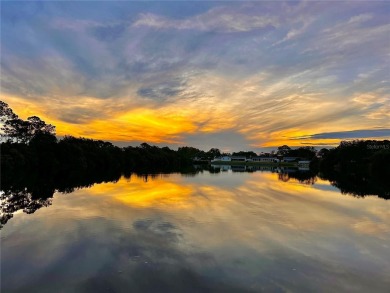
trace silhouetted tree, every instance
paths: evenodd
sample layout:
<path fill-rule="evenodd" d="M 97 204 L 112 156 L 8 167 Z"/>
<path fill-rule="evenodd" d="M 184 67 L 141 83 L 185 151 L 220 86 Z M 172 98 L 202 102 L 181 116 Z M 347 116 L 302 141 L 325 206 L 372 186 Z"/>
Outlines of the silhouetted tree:
<path fill-rule="evenodd" d="M 355 140 L 353 141 L 342 141 L 338 147 L 329 150 L 327 154 L 320 162 L 320 173 L 322 178 L 331 181 L 333 185 L 338 187 L 344 193 L 348 193 L 360 196 L 370 195 L 374 194 L 384 198 L 390 198 L 390 187 L 389 183 L 390 173 L 390 141 L 386 140 L 382 141 L 368 140 Z"/>
<path fill-rule="evenodd" d="M 286 156 L 304 158 L 310 160 L 312 160 L 316 155 L 316 151 L 314 147 L 310 147 L 308 146 L 306 147 L 300 147 L 296 149 L 290 149 L 286 154 Z"/>
<path fill-rule="evenodd" d="M 43 134 L 55 136 L 55 126 L 46 123 L 38 117 L 34 116 L 28 117 L 27 122 L 19 118 L 8 105 L 8 104 L 0 100 L 0 121 L 2 125 L 1 129 L 3 133 L 1 135 L 10 141 L 14 141 L 24 143 L 28 142 L 37 135 Z"/>
<path fill-rule="evenodd" d="M 212 158 L 219 157 L 221 154 L 220 150 L 217 148 L 211 148 L 206 154 L 208 157 L 212 159 Z"/>
<path fill-rule="evenodd" d="M 17 118 L 17 116 L 9 106 L 8 104 L 2 101 L 0 101 L 0 122 L 4 123 L 4 122 L 8 120 Z"/>
<path fill-rule="evenodd" d="M 321 158 L 325 158 L 327 154 L 328 154 L 330 150 L 326 148 L 322 148 L 322 149 L 318 151 L 317 155 Z"/>
<path fill-rule="evenodd" d="M 0 121 L 2 124 L 1 128 L 2 132 L 1 136 L 5 138 L 9 141 L 16 141 L 25 142 L 27 135 L 27 127 L 28 127 L 27 123 L 18 117 L 8 105 L 8 104 L 0 100 Z"/>
<path fill-rule="evenodd" d="M 185 147 L 179 147 L 177 152 L 179 156 L 183 158 L 184 159 L 192 159 L 195 157 L 202 157 L 206 155 L 207 154 L 203 151 L 193 147 L 183 146 Z"/>
<path fill-rule="evenodd" d="M 286 156 L 291 150 L 291 148 L 289 146 L 285 145 L 281 146 L 280 145 L 277 149 L 277 155 L 282 156 Z"/>
<path fill-rule="evenodd" d="M 257 154 L 255 152 L 251 151 L 241 151 L 237 152 L 233 152 L 232 155 L 233 156 L 243 156 L 248 158 L 257 156 Z"/>
<path fill-rule="evenodd" d="M 28 136 L 30 140 L 37 135 L 48 135 L 55 136 L 55 126 L 51 125 L 52 124 L 47 124 L 37 116 L 32 116 L 27 119 L 28 123 Z"/>

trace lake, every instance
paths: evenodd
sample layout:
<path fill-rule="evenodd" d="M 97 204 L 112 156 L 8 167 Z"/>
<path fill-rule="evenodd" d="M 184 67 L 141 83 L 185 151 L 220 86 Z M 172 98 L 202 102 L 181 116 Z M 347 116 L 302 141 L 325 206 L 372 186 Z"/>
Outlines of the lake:
<path fill-rule="evenodd" d="M 2 292 L 258 292 L 262 291 L 273 292 L 390 292 L 390 201 L 376 196 L 357 197 L 350 194 L 343 194 L 328 182 L 317 177 L 300 180 L 275 172 L 235 172 L 227 168 L 215 173 L 204 171 L 194 175 L 168 174 L 122 177 L 119 181 L 97 184 L 89 188 L 81 188 L 67 194 L 56 192 L 52 198 L 40 203 L 42 207 L 29 214 L 17 209 L 1 230 L 1 270 Z"/>

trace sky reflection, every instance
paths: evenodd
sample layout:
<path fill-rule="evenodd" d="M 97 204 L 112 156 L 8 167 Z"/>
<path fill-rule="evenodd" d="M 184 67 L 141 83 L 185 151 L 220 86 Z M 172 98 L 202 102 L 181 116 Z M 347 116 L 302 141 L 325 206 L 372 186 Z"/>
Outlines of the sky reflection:
<path fill-rule="evenodd" d="M 2 269 L 3 289 L 8 292 L 31 290 L 50 293 L 61 283 L 65 292 L 115 291 L 123 293 L 127 290 L 147 292 L 158 290 L 162 292 L 206 292 L 210 291 L 255 292 L 261 290 L 284 291 L 300 291 L 305 290 L 328 291 L 330 283 L 335 291 L 367 291 L 384 292 L 389 287 L 390 259 L 388 254 L 390 239 L 390 202 L 372 196 L 362 199 L 341 195 L 338 191 L 316 188 L 316 184 L 327 185 L 321 179 L 313 185 L 279 181 L 277 173 L 237 173 L 225 172 L 217 174 L 204 173 L 193 177 L 174 174 L 149 178 L 146 183 L 143 177 L 132 176 L 130 180 L 122 179 L 116 183 L 101 184 L 66 195 L 55 194 L 52 207 L 41 209 L 31 215 L 17 214 L 2 230 Z"/>

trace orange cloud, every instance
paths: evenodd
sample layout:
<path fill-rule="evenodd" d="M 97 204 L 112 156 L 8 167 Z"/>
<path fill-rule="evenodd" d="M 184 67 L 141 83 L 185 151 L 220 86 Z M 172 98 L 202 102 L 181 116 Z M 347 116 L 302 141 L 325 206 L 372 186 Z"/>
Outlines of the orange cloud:
<path fill-rule="evenodd" d="M 180 133 L 193 133 L 197 128 L 195 124 L 187 115 L 183 115 L 178 112 L 168 111 L 161 109 L 151 109 L 138 107 L 125 111 L 119 111 L 108 107 L 109 102 L 91 98 L 85 98 L 80 100 L 80 105 L 87 104 L 89 108 L 106 108 L 105 119 L 98 119 L 98 117 L 93 117 L 82 123 L 70 123 L 59 119 L 57 113 L 51 111 L 56 105 L 51 104 L 40 101 L 41 104 L 28 102 L 16 97 L 7 96 L 4 100 L 8 102 L 16 114 L 25 119 L 29 116 L 36 115 L 40 117 L 48 123 L 55 125 L 57 134 L 61 136 L 67 135 L 80 136 L 95 139 L 122 141 L 129 141 L 133 140 L 146 141 L 154 143 L 167 142 L 174 143 L 178 141 Z"/>
<path fill-rule="evenodd" d="M 368 95 L 353 95 L 349 97 L 330 97 L 320 92 L 311 91 L 307 93 L 301 91 L 294 80 L 299 75 L 278 80 L 266 81 L 266 74 L 258 74 L 246 80 L 206 72 L 188 76 L 186 87 L 178 96 L 173 96 L 163 102 L 137 96 L 136 85 L 128 89 L 132 99 L 115 97 L 115 98 L 100 99 L 92 97 L 74 97 L 70 98 L 42 97 L 36 100 L 7 95 L 3 98 L 24 119 L 33 114 L 56 126 L 58 135 L 66 135 L 81 136 L 96 139 L 120 141 L 144 141 L 152 143 L 161 143 L 182 144 L 187 134 L 210 134 L 220 132 L 240 133 L 246 140 L 252 142 L 250 148 L 275 147 L 286 144 L 293 147 L 311 145 L 339 145 L 340 139 L 313 138 L 309 136 L 317 133 L 340 132 L 361 129 L 384 127 L 389 124 L 384 122 L 387 106 L 384 99 L 380 99 L 378 92 Z M 376 110 L 363 110 L 376 101 L 380 101 L 384 104 Z M 335 107 L 336 100 L 344 98 L 345 102 Z M 362 108 L 361 116 L 351 114 L 358 113 Z M 241 149 L 249 148 L 246 144 Z M 308 137 L 302 140 L 297 137 Z M 221 145 L 222 149 L 229 145 Z M 282 90 L 287 87 L 289 91 Z"/>

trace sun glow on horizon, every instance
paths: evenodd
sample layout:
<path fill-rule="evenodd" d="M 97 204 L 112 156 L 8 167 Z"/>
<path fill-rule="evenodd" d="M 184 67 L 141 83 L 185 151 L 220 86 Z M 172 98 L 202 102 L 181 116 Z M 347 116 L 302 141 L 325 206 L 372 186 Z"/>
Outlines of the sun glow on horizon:
<path fill-rule="evenodd" d="M 153 2 L 142 3 L 133 10 L 133 4 L 120 3 L 103 3 L 94 13 L 82 6 L 86 3 L 76 1 L 69 11 L 65 9 L 69 4 L 50 3 L 50 11 L 34 3 L 27 7 L 8 2 L 2 3 L 2 40 L 1 69 L 2 99 L 22 118 L 35 115 L 56 126 L 57 134 L 128 143 L 143 142 L 181 146 L 199 142 L 197 147 L 205 148 L 211 138 L 218 148 L 235 150 L 271 148 L 286 144 L 293 147 L 304 146 L 335 146 L 343 139 L 390 139 L 390 97 L 388 75 L 389 61 L 388 54 L 390 26 L 383 2 L 341 2 L 334 7 L 321 2 L 251 3 L 210 2 L 193 9 L 177 10 L 171 2 L 163 9 Z M 77 14 L 69 13 L 75 8 L 81 8 Z"/>
<path fill-rule="evenodd" d="M 96 118 L 78 123 L 70 123 L 62 120 L 50 111 L 50 107 L 48 104 L 46 109 L 41 107 L 38 103 L 32 103 L 15 96 L 3 95 L 2 99 L 9 102 L 11 108 L 23 119 L 34 115 L 38 116 L 48 123 L 56 126 L 57 135 L 62 136 L 70 135 L 77 137 L 82 137 L 100 140 L 104 140 L 130 143 L 133 141 L 152 143 L 165 143 L 179 146 L 185 144 L 183 137 L 188 134 L 202 133 L 218 133 L 221 129 L 218 128 L 218 119 L 205 124 L 206 119 L 204 115 L 193 115 L 188 111 L 184 113 L 176 112 L 176 105 L 172 108 L 166 107 L 159 109 L 141 107 L 128 110 L 118 111 L 110 111 L 111 117 L 108 116 L 101 120 Z M 317 128 L 302 130 L 295 128 L 287 129 L 270 133 L 263 136 L 252 135 L 252 131 L 242 131 L 251 143 L 251 148 L 276 148 L 282 145 L 287 145 L 292 147 L 311 146 L 337 146 L 342 139 L 333 138 L 322 138 L 324 139 L 311 138 L 311 135 L 329 128 Z M 332 129 L 339 131 L 349 131 L 350 127 L 340 127 Z M 101 101 L 97 101 L 96 107 L 106 107 Z M 89 98 L 87 103 L 92 104 L 96 100 Z M 369 137 L 366 139 L 378 139 L 375 137 Z M 214 146 L 222 148 L 227 146 Z M 248 146 L 242 146 L 243 150 Z M 222 111 L 219 115 L 223 116 Z"/>

